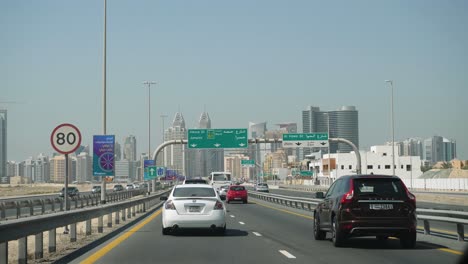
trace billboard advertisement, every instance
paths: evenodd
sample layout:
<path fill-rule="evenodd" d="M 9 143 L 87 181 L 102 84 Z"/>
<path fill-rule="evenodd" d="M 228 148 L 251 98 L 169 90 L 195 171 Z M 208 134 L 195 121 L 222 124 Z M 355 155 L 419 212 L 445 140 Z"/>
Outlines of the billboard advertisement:
<path fill-rule="evenodd" d="M 106 181 L 109 181 L 115 175 L 114 170 L 115 166 L 114 161 L 114 157 L 115 135 L 93 135 L 93 175 L 96 176 L 106 177 Z"/>

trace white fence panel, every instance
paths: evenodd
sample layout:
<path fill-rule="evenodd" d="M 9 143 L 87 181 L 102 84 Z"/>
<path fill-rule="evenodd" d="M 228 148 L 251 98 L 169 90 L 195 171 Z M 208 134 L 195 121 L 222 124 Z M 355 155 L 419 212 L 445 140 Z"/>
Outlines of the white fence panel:
<path fill-rule="evenodd" d="M 407 187 L 412 189 L 433 190 L 461 191 L 468 191 L 468 178 L 450 178 L 448 179 L 412 179 L 414 180 L 406 179 L 402 179 Z"/>

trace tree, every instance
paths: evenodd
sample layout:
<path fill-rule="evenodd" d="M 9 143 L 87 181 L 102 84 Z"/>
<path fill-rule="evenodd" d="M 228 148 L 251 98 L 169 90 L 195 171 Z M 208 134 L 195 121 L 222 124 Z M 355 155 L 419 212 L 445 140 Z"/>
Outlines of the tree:
<path fill-rule="evenodd" d="M 431 166 L 427 166 L 421 165 L 421 168 L 420 168 L 423 173 L 433 168 Z"/>
<path fill-rule="evenodd" d="M 442 165 L 443 170 L 444 169 L 448 169 L 452 168 L 452 164 L 448 162 L 443 162 Z"/>

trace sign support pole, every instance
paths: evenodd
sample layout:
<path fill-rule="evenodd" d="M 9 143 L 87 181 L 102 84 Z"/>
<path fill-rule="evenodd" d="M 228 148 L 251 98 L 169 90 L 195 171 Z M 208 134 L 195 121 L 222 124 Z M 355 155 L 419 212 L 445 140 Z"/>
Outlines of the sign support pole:
<path fill-rule="evenodd" d="M 68 159 L 68 154 L 65 154 L 65 175 L 64 198 L 65 211 L 67 211 L 69 210 L 68 195 L 68 184 L 69 170 L 69 166 L 68 162 L 69 158 Z"/>

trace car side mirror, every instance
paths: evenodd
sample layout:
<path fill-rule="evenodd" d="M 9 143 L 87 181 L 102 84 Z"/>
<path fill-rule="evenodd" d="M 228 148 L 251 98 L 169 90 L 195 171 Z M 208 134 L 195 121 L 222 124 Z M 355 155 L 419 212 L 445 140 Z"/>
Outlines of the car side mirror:
<path fill-rule="evenodd" d="M 164 200 L 164 201 L 168 200 L 168 197 L 166 196 L 162 196 L 161 195 L 160 200 Z"/>
<path fill-rule="evenodd" d="M 222 196 L 221 198 L 220 196 L 221 200 L 224 200 L 222 201 L 226 200 L 226 197 Z"/>
<path fill-rule="evenodd" d="M 324 193 L 322 192 L 316 192 L 315 197 L 319 199 L 323 199 L 324 197 Z"/>

